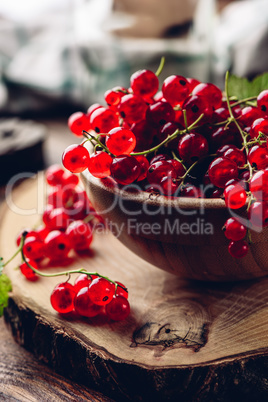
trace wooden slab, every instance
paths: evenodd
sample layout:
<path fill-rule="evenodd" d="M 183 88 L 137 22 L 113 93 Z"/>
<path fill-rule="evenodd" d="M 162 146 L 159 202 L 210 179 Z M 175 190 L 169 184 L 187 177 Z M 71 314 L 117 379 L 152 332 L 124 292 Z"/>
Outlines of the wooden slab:
<path fill-rule="evenodd" d="M 24 280 L 19 271 L 15 269 L 19 262 L 19 257 L 6 268 L 13 284 L 13 291 L 5 316 L 16 340 L 60 373 L 89 387 L 97 389 L 116 400 L 182 400 L 235 400 L 240 395 L 246 400 L 254 395 L 254 400 L 268 398 L 268 278 L 251 282 L 224 284 L 189 282 L 157 269 L 133 254 L 109 233 L 97 233 L 94 239 L 91 256 L 77 258 L 71 267 L 81 267 L 104 274 L 125 284 L 129 290 L 129 298 L 132 309 L 130 317 L 123 322 L 108 322 L 103 316 L 92 319 L 82 319 L 72 314 L 62 318 L 51 307 L 49 301 L 51 289 L 62 280 L 58 278 L 41 278 L 35 283 Z M 1 215 L 0 252 L 7 259 L 15 250 L 15 235 L 25 227 L 31 227 L 37 223 L 44 204 L 43 199 L 45 191 L 43 178 L 41 174 L 37 179 L 30 179 L 11 194 Z M 48 269 L 52 272 L 67 268 L 55 267 Z"/>

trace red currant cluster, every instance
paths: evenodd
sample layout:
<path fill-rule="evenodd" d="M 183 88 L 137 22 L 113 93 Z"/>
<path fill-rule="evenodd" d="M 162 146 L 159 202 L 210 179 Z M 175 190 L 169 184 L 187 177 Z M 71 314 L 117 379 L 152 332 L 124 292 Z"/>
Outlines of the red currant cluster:
<path fill-rule="evenodd" d="M 40 268 L 45 265 L 50 265 L 60 261 L 62 266 L 72 261 L 68 257 L 72 249 L 77 253 L 88 250 L 93 239 L 92 224 L 98 218 L 85 192 L 80 189 L 78 185 L 79 180 L 77 175 L 67 172 L 59 166 L 53 164 L 46 172 L 46 180 L 49 185 L 51 190 L 47 198 L 47 204 L 42 216 L 43 224 L 35 229 L 26 229 L 27 233 L 23 247 L 23 253 L 30 265 L 36 268 Z M 29 280 L 35 281 L 38 277 L 25 262 L 20 265 L 21 273 Z M 19 247 L 22 234 L 25 230 L 18 235 L 16 242 Z"/>
<path fill-rule="evenodd" d="M 79 173 L 87 168 L 92 175 L 98 178 L 110 176 L 120 185 L 127 185 L 138 182 L 141 190 L 152 191 L 171 197 L 224 198 L 226 205 L 231 211 L 247 208 L 249 228 L 268 226 L 268 151 L 267 147 L 268 125 L 268 90 L 262 91 L 258 96 L 240 100 L 228 96 L 228 73 L 227 75 L 225 93 L 212 83 L 202 83 L 194 79 L 176 75 L 169 76 L 164 81 L 160 92 L 157 73 L 147 70 L 139 70 L 130 77 L 130 88 L 116 87 L 107 91 L 104 96 L 107 105 L 93 104 L 86 113 L 78 112 L 71 115 L 68 122 L 70 130 L 76 135 L 86 137 L 86 141 L 79 145 L 70 145 L 63 154 L 63 165 L 72 172 Z M 248 250 L 249 234 L 247 227 L 236 218 L 229 218 L 225 225 L 225 236 L 230 239 L 229 252 L 233 257 L 238 258 L 245 256 Z M 87 140 L 94 146 L 94 151 L 90 154 L 84 145 Z"/>
<path fill-rule="evenodd" d="M 128 292 L 124 285 L 119 282 L 112 282 L 107 278 L 92 274 L 80 274 L 76 279 L 74 285 L 73 285 L 68 282 L 59 283 L 54 289 L 51 295 L 51 306 L 58 312 L 64 314 L 69 313 L 73 311 L 77 314 L 84 317 L 94 317 L 101 313 L 105 313 L 107 317 L 115 321 L 126 319 L 130 312 L 130 306 L 128 300 Z"/>

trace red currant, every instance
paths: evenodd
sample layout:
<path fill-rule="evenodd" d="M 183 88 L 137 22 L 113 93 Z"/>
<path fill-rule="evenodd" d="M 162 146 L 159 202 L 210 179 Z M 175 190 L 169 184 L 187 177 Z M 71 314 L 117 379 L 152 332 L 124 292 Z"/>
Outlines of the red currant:
<path fill-rule="evenodd" d="M 146 98 L 153 97 L 156 93 L 158 89 L 159 84 L 158 77 L 152 71 L 148 70 L 139 70 L 134 73 L 130 78 L 130 84 L 134 94 L 142 97 L 146 99 Z"/>
<path fill-rule="evenodd" d="M 74 300 L 76 293 L 72 284 L 65 282 L 57 285 L 54 289 L 51 295 L 50 299 L 52 307 L 58 312 L 61 313 L 65 314 L 66 313 L 70 313 L 74 308 Z"/>
<path fill-rule="evenodd" d="M 159 101 L 148 107 L 146 114 L 146 118 L 148 121 L 152 126 L 157 128 L 163 126 L 167 123 L 173 121 L 175 117 L 175 114 L 173 109 L 171 105 L 167 102 Z"/>
<path fill-rule="evenodd" d="M 237 241 L 241 240 L 246 236 L 247 230 L 245 226 L 235 219 L 236 218 L 231 217 L 225 222 L 224 229 L 224 233 L 227 239 L 228 238 L 230 240 Z"/>
<path fill-rule="evenodd" d="M 222 93 L 220 89 L 215 85 L 211 83 L 200 83 L 200 84 L 196 86 L 193 90 L 193 95 L 204 96 L 210 104 L 215 109 L 221 107 L 222 101 Z"/>
<path fill-rule="evenodd" d="M 238 209 L 244 206 L 246 202 L 247 198 L 247 197 L 246 193 L 244 189 L 239 183 L 234 183 L 236 184 L 231 184 L 226 187 L 224 191 L 225 203 L 228 208 L 234 209 Z"/>
<path fill-rule="evenodd" d="M 100 107 L 95 110 L 94 110 L 90 116 L 90 121 L 92 129 L 97 133 L 107 133 L 113 128 L 119 126 L 119 119 L 117 113 L 116 113 L 110 109 L 108 109 L 104 107 Z"/>
<path fill-rule="evenodd" d="M 26 279 L 30 281 L 35 281 L 39 279 L 38 275 L 28 266 L 26 262 L 22 262 L 19 267 L 21 272 L 25 277 Z M 28 258 L 27 257 L 27 261 L 33 268 L 38 269 L 38 267 L 35 261 Z"/>
<path fill-rule="evenodd" d="M 120 127 L 116 127 L 110 131 L 106 137 L 106 145 L 110 152 L 115 155 L 128 155 L 135 149 L 136 145 L 136 140 L 135 136 L 132 131 Z"/>
<path fill-rule="evenodd" d="M 171 75 L 165 79 L 163 83 L 162 88 L 163 97 L 173 106 L 174 106 L 184 101 L 186 98 L 190 93 L 190 84 L 188 80 L 184 77 L 179 75 Z"/>
<path fill-rule="evenodd" d="M 68 120 L 68 124 L 69 128 L 72 132 L 74 134 L 78 136 L 82 136 L 83 134 L 83 130 L 88 131 L 90 130 L 90 122 L 88 117 L 85 113 L 81 112 L 76 112 L 71 115 Z"/>
<path fill-rule="evenodd" d="M 62 156 L 62 162 L 65 168 L 72 172 L 73 173 L 80 173 L 86 169 L 89 161 L 89 152 L 84 146 L 75 144 L 67 147 L 64 152 Z"/>
<path fill-rule="evenodd" d="M 98 151 L 92 154 L 91 154 L 88 165 L 88 169 L 91 174 L 95 177 L 99 178 L 103 178 L 108 177 L 111 173 L 110 169 L 113 160 L 111 156 L 107 153 L 103 151 Z"/>
<path fill-rule="evenodd" d="M 268 90 L 264 90 L 258 95 L 257 100 L 257 105 L 260 110 L 267 115 L 268 111 Z"/>
<path fill-rule="evenodd" d="M 254 145 L 250 150 L 248 154 L 248 160 L 251 165 L 257 167 L 257 169 L 263 169 L 267 167 L 268 165 L 268 151 L 267 147 L 262 146 L 258 145 Z"/>
<path fill-rule="evenodd" d="M 115 285 L 107 280 L 107 279 L 99 277 L 99 278 L 94 279 L 89 286 L 89 297 L 91 301 L 95 304 L 102 306 L 108 304 L 112 299 L 115 292 Z"/>
<path fill-rule="evenodd" d="M 179 154 L 181 159 L 186 163 L 191 164 L 201 158 L 207 155 L 209 147 L 208 148 L 208 143 L 205 137 L 204 138 L 201 134 L 193 133 L 188 133 L 183 136 L 180 141 L 178 147 Z"/>
<path fill-rule="evenodd" d="M 129 316 L 130 312 L 130 306 L 128 300 L 126 299 L 122 296 L 118 295 L 113 297 L 112 301 L 110 301 L 110 303 L 105 306 L 105 310 L 108 317 L 113 320 L 116 321 L 120 321 L 125 319 Z"/>
<path fill-rule="evenodd" d="M 257 138 L 261 133 L 265 135 L 266 136 L 268 136 L 268 119 L 261 118 L 257 118 L 252 124 L 250 130 L 250 134 L 251 138 Z"/>
<path fill-rule="evenodd" d="M 208 171 L 211 182 L 213 184 L 217 187 L 224 188 L 226 183 L 231 179 L 233 178 L 237 178 L 238 176 L 238 169 L 236 163 L 229 159 L 225 157 L 218 157 L 212 161 L 209 167 Z"/>
<path fill-rule="evenodd" d="M 81 220 L 76 220 L 78 221 L 73 221 L 67 228 L 65 233 L 68 237 L 70 243 L 74 249 L 75 250 L 85 250 L 89 248 L 93 238 L 92 234 L 92 230 L 89 224 L 86 223 Z"/>
<path fill-rule="evenodd" d="M 122 155 L 114 158 L 112 163 L 111 166 L 111 175 L 114 179 L 114 180 L 120 184 L 125 185 L 130 184 L 135 181 L 139 177 L 141 170 L 140 164 L 139 163 L 137 159 L 133 156 L 126 155 Z"/>
<path fill-rule="evenodd" d="M 242 240 L 238 241 L 231 241 L 229 245 L 228 250 L 231 256 L 237 259 L 245 257 L 247 255 L 249 248 L 248 244 L 246 241 Z"/>
<path fill-rule="evenodd" d="M 74 308 L 76 313 L 82 316 L 87 317 L 94 317 L 100 313 L 102 309 L 102 306 L 93 303 L 89 296 L 89 287 L 87 286 L 82 288 L 81 288 L 76 295 L 74 299 Z"/>
<path fill-rule="evenodd" d="M 58 230 L 52 230 L 47 236 L 44 241 L 45 247 L 46 256 L 52 260 L 57 260 L 66 258 L 68 254 L 71 249 L 71 245 L 70 243 L 67 235 Z"/>
<path fill-rule="evenodd" d="M 258 201 L 268 201 L 268 170 L 267 168 L 256 172 L 251 179 L 249 187 L 251 192 L 255 196 Z"/>
<path fill-rule="evenodd" d="M 133 94 L 129 94 L 122 97 L 121 102 L 118 109 L 121 117 L 123 118 L 126 123 L 132 124 L 140 121 L 145 119 L 146 111 L 148 107 L 146 103 L 143 99 L 142 97 Z"/>

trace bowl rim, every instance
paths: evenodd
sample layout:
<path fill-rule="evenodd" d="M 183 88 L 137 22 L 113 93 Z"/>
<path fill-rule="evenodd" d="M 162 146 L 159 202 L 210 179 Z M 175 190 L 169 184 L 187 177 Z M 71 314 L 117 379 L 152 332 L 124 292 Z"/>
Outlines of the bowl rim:
<path fill-rule="evenodd" d="M 223 211 L 228 209 L 223 199 L 217 198 L 210 199 L 204 198 L 176 197 L 173 198 L 158 194 L 154 195 L 143 190 L 139 191 L 128 191 L 120 187 L 116 181 L 109 176 L 107 178 L 101 179 L 94 177 L 87 169 L 81 173 L 82 183 L 90 182 L 94 186 L 99 188 L 100 190 L 105 191 L 114 195 L 140 204 L 147 203 L 155 206 L 172 207 L 182 209 L 191 209 L 221 210 Z M 133 188 L 136 183 L 132 183 L 132 189 Z M 129 186 L 131 189 L 131 184 Z"/>

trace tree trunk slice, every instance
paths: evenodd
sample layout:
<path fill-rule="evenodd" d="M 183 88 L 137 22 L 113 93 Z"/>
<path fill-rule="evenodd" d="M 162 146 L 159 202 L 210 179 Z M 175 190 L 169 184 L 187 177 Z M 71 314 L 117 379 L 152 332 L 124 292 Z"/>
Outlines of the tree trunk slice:
<path fill-rule="evenodd" d="M 110 322 L 103 316 L 90 319 L 77 318 L 73 313 L 63 318 L 52 309 L 49 299 L 53 287 L 65 278 L 41 278 L 36 282 L 27 282 L 15 268 L 20 261 L 18 256 L 5 270 L 13 282 L 13 290 L 5 316 L 16 340 L 57 371 L 65 376 L 95 389 L 116 400 L 176 401 L 180 400 L 187 401 L 236 400 L 239 395 L 246 400 L 261 400 L 268 398 L 268 278 L 240 283 L 221 284 L 192 282 L 180 279 L 145 262 L 131 252 L 109 233 L 95 233 L 91 256 L 76 258 L 71 267 L 84 267 L 92 272 L 96 271 L 124 283 L 128 287 L 131 312 L 129 318 L 122 322 Z M 0 252 L 6 260 L 15 250 L 15 235 L 24 228 L 35 225 L 42 210 L 45 187 L 43 178 L 40 174 L 37 179 L 30 179 L 20 186 L 7 201 L 8 205 L 2 211 L 2 223 L 0 231 Z M 46 269 L 52 272 L 66 270 L 65 266 Z"/>

